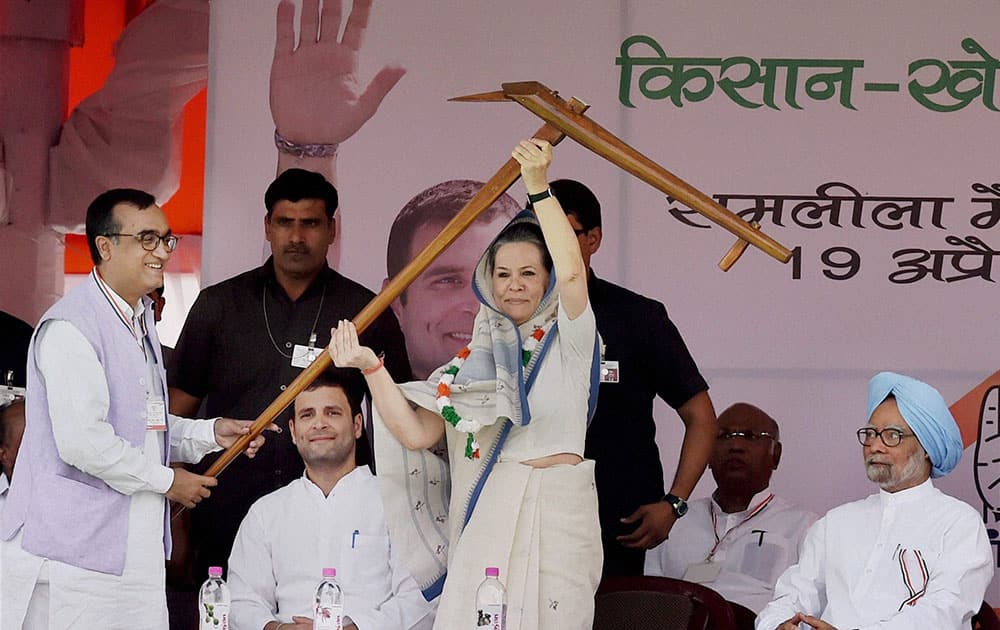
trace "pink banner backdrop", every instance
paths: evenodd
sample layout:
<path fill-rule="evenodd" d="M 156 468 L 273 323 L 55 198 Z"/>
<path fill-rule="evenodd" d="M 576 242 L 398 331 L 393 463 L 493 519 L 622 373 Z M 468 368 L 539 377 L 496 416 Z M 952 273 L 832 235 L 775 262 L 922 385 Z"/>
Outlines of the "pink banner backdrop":
<path fill-rule="evenodd" d="M 552 175 L 585 180 L 604 207 L 604 245 L 593 261 L 597 273 L 664 302 L 710 382 L 717 410 L 744 399 L 772 413 L 780 422 L 786 452 L 773 482 L 777 491 L 819 512 L 869 493 L 853 431 L 864 422 L 866 382 L 879 369 L 906 372 L 935 384 L 949 401 L 957 401 L 1000 368 L 995 324 L 1000 274 L 1000 171 L 997 166 L 1000 3 L 984 0 L 947 3 L 774 1 L 748 3 L 655 1 L 587 4 L 514 0 L 507 2 L 374 3 L 364 38 L 336 45 L 331 28 L 320 37 L 327 47 L 299 47 L 297 61 L 316 63 L 306 84 L 277 90 L 278 99 L 316 125 L 316 135 L 341 132 L 339 156 L 326 164 L 341 193 L 341 230 L 334 262 L 345 274 L 377 289 L 384 279 L 388 225 L 416 192 L 448 179 L 487 179 L 508 156 L 510 147 L 540 124 L 517 104 L 448 104 L 448 97 L 499 88 L 501 81 L 534 80 L 591 104 L 590 117 L 795 250 L 793 262 L 784 266 L 754 250 L 726 275 L 715 264 L 734 239 L 571 141 L 558 147 Z M 210 284 L 261 263 L 264 256 L 262 195 L 278 164 L 270 99 L 277 5 L 274 0 L 221 0 L 211 3 L 210 87 L 202 280 Z M 960 468 L 937 485 L 979 508 L 996 536 L 998 463 L 996 411 L 965 404 L 961 421 L 968 448 Z M 357 62 L 358 94 L 374 77 L 387 94 L 371 119 L 358 121 L 338 75 Z M 658 438 L 669 471 L 678 454 L 681 423 L 661 405 Z M 698 494 L 712 490 L 707 474 Z"/>

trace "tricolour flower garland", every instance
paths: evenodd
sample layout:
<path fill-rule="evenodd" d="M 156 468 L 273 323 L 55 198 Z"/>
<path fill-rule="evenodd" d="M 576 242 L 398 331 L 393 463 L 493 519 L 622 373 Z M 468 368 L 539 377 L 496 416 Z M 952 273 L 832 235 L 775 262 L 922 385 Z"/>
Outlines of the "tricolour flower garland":
<path fill-rule="evenodd" d="M 438 382 L 437 388 L 436 403 L 438 409 L 443 418 L 457 430 L 468 433 L 465 454 L 466 458 L 475 459 L 480 457 L 480 446 L 474 435 L 484 426 L 477 420 L 463 419 L 456 411 L 450 400 L 451 388 L 456 375 L 463 365 L 470 354 L 469 347 L 464 347 L 449 363 Z M 522 345 L 522 365 L 526 367 L 549 327 L 536 327 L 533 331 L 524 341 Z"/>

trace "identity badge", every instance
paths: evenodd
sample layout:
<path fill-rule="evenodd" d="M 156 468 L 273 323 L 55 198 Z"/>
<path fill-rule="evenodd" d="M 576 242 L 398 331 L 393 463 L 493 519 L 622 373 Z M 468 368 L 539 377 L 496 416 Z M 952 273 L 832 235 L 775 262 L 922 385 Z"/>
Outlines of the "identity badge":
<path fill-rule="evenodd" d="M 160 431 L 164 431 L 167 429 L 166 418 L 166 411 L 165 402 L 160 399 L 148 399 L 146 402 L 146 426 L 147 430 Z"/>
<path fill-rule="evenodd" d="M 619 383 L 619 361 L 608 361 L 602 360 L 600 366 L 600 383 Z"/>
<path fill-rule="evenodd" d="M 323 348 L 316 348 L 317 336 L 315 332 L 310 334 L 308 347 L 300 344 L 294 345 L 291 361 L 292 367 L 301 368 L 306 368 L 316 359 L 323 350 Z"/>
<path fill-rule="evenodd" d="M 316 359 L 323 350 L 323 348 L 318 348 L 311 346 L 305 346 L 300 344 L 296 344 L 293 349 L 291 363 L 292 367 L 301 368 L 306 368 Z"/>

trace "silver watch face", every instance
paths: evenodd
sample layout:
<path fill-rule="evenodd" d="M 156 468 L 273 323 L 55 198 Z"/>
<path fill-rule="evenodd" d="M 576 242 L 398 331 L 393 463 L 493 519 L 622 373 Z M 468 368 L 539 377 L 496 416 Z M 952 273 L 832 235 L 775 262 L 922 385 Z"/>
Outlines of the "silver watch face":
<path fill-rule="evenodd" d="M 682 517 L 687 513 L 688 509 L 688 505 L 686 501 L 682 499 L 678 499 L 673 505 L 678 517 Z"/>
<path fill-rule="evenodd" d="M 668 494 L 664 498 L 673 508 L 678 518 L 684 516 L 688 510 L 688 505 L 685 500 L 672 494 Z"/>

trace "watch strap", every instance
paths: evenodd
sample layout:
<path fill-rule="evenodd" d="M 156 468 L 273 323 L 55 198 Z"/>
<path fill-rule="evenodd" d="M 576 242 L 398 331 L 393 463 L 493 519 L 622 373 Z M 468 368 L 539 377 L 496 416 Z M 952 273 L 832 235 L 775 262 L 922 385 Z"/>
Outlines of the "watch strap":
<path fill-rule="evenodd" d="M 552 196 L 551 190 L 547 188 L 547 189 L 539 193 L 532 194 L 528 194 L 527 196 L 529 203 L 533 204 Z"/>

